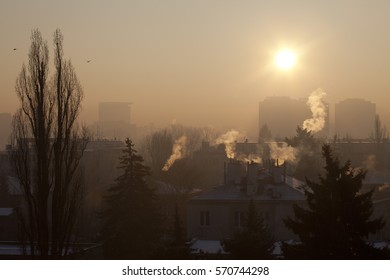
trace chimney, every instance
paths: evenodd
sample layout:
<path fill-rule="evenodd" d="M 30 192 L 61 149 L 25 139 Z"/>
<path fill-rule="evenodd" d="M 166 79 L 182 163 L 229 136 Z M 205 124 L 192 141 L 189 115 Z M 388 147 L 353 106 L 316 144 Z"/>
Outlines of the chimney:
<path fill-rule="evenodd" d="M 258 180 L 259 164 L 255 163 L 247 163 L 246 167 L 247 187 L 247 195 L 252 196 L 257 194 L 258 188 Z"/>
<path fill-rule="evenodd" d="M 224 172 L 223 177 L 224 175 L 223 180 L 223 184 L 226 185 L 227 181 L 226 175 L 226 171 L 227 165 L 226 167 L 226 162 L 224 162 Z"/>
<path fill-rule="evenodd" d="M 272 168 L 272 173 L 273 179 L 275 184 L 279 184 L 283 182 L 283 166 L 282 166 L 277 165 Z"/>
<path fill-rule="evenodd" d="M 256 184 L 258 179 L 258 174 L 260 167 L 261 166 L 257 163 L 247 163 L 247 168 L 246 172 L 248 180 L 248 184 Z"/>

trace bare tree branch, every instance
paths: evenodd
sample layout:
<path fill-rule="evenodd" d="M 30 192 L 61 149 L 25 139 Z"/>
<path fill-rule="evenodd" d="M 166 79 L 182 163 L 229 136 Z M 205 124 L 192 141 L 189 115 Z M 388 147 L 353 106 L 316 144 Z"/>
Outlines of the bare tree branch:
<path fill-rule="evenodd" d="M 28 67 L 23 66 L 17 79 L 15 88 L 21 107 L 14 119 L 13 134 L 14 153 L 13 160 L 14 166 L 25 196 L 26 206 L 21 212 L 22 227 L 29 239 L 31 250 L 31 254 L 35 254 L 34 247 L 37 243 L 37 253 L 42 258 L 61 258 L 67 254 L 69 244 L 76 218 L 76 209 L 80 206 L 83 190 L 82 172 L 79 164 L 89 138 L 88 133 L 84 130 L 80 131 L 76 123 L 81 107 L 83 91 L 71 62 L 63 59 L 63 37 L 61 32 L 58 28 L 54 34 L 54 76 L 48 80 L 49 69 L 48 64 L 48 47 L 38 30 L 32 30 Z"/>

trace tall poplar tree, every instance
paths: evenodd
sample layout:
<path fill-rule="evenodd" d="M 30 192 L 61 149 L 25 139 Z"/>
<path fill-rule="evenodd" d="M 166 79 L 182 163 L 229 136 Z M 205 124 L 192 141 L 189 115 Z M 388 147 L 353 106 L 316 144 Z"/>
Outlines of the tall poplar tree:
<path fill-rule="evenodd" d="M 58 28 L 53 34 L 54 56 L 54 69 L 51 77 L 49 70 L 49 51 L 47 42 L 43 39 L 40 31 L 36 29 L 31 32 L 31 44 L 28 59 L 28 65 L 23 65 L 20 73 L 16 81 L 15 90 L 21 106 L 16 113 L 13 120 L 12 142 L 13 146 L 12 159 L 13 166 L 21 186 L 25 203 L 19 212 L 21 220 L 22 234 L 28 242 L 28 252 L 32 258 L 62 258 L 70 252 L 70 246 L 78 216 L 76 211 L 80 208 L 84 187 L 82 170 L 78 167 L 89 138 L 85 129 L 81 130 L 77 124 L 77 119 L 81 109 L 81 102 L 83 98 L 83 90 L 70 60 L 64 58 L 63 51 L 63 37 L 61 32 Z"/>

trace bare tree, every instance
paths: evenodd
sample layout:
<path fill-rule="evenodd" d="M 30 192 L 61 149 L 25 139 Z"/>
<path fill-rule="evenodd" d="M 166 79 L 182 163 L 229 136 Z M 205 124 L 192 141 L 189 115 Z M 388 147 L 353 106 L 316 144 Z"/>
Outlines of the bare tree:
<path fill-rule="evenodd" d="M 374 132 L 373 137 L 372 137 L 374 142 L 380 144 L 378 143 L 382 143 L 388 140 L 389 137 L 387 129 L 385 125 L 382 125 L 381 119 L 380 118 L 378 114 L 375 116 L 374 127 Z"/>
<path fill-rule="evenodd" d="M 17 79 L 15 88 L 21 106 L 14 118 L 12 139 L 14 147 L 13 160 L 14 167 L 23 189 L 26 205 L 20 213 L 23 231 L 29 241 L 31 255 L 43 258 L 61 258 L 68 253 L 71 234 L 76 220 L 76 210 L 79 206 L 82 194 L 82 172 L 79 163 L 88 140 L 88 136 L 85 129 L 80 130 L 76 122 L 81 106 L 83 91 L 70 61 L 63 58 L 63 37 L 59 29 L 54 32 L 54 60 L 55 70 L 52 79 L 48 80 L 49 68 L 49 59 L 47 42 L 42 39 L 41 33 L 37 30 L 32 30 L 28 69 L 24 65 Z"/>

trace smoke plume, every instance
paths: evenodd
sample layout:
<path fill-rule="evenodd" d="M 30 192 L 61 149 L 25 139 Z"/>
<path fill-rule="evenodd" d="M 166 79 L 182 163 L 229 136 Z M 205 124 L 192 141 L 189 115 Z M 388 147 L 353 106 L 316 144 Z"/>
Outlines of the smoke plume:
<path fill-rule="evenodd" d="M 369 154 L 371 155 L 367 155 L 365 159 L 362 163 L 363 164 L 363 168 L 367 170 L 368 171 L 374 171 L 376 170 L 377 160 L 375 155 L 373 154 Z"/>
<path fill-rule="evenodd" d="M 186 148 L 187 138 L 185 135 L 183 135 L 174 142 L 172 149 L 172 153 L 168 160 L 166 162 L 163 168 L 161 169 L 164 171 L 168 171 L 175 161 L 184 157 L 186 152 Z"/>
<path fill-rule="evenodd" d="M 216 144 L 224 144 L 225 146 L 225 151 L 228 158 L 235 158 L 236 154 L 235 147 L 236 147 L 236 143 L 239 138 L 242 138 L 242 135 L 237 131 L 233 129 L 218 137 L 215 141 Z"/>
<path fill-rule="evenodd" d="M 303 128 L 314 133 L 315 133 L 323 129 L 323 128 L 325 124 L 326 113 L 327 115 L 326 107 L 323 101 L 323 99 L 326 95 L 326 93 L 320 88 L 311 93 L 311 94 L 308 99 L 307 104 L 309 106 L 312 113 L 312 118 L 308 119 L 303 122 Z"/>
<path fill-rule="evenodd" d="M 284 143 L 269 142 L 268 145 L 270 149 L 270 157 L 274 160 L 278 160 L 278 164 L 282 164 L 286 161 L 290 161 L 292 162 L 296 160 L 297 154 L 297 150 L 293 147 L 287 145 L 287 143 L 283 142 Z"/>
<path fill-rule="evenodd" d="M 390 188 L 390 185 L 388 183 L 384 183 L 386 184 L 379 186 L 378 191 L 383 191 Z"/>

